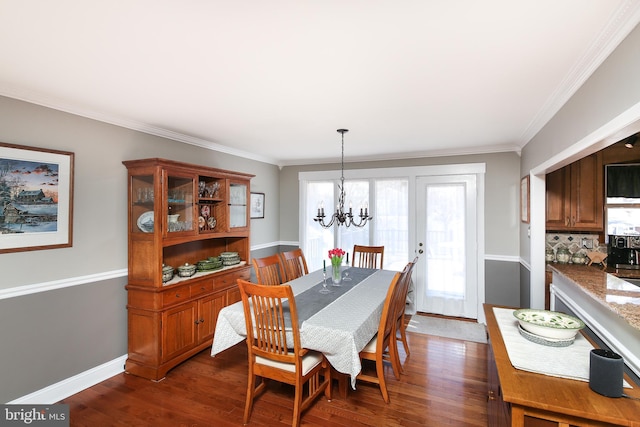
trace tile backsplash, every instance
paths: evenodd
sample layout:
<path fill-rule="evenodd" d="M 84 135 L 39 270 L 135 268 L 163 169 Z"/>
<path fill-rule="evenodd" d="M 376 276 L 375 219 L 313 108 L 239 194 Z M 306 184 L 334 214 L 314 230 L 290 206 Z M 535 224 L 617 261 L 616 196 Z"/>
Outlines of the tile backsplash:
<path fill-rule="evenodd" d="M 570 233 L 546 233 L 546 249 L 552 248 L 555 253 L 559 247 L 563 246 L 569 249 L 572 254 L 579 252 L 585 253 L 595 251 L 607 253 L 607 246 L 604 242 L 600 243 L 598 234 Z"/>

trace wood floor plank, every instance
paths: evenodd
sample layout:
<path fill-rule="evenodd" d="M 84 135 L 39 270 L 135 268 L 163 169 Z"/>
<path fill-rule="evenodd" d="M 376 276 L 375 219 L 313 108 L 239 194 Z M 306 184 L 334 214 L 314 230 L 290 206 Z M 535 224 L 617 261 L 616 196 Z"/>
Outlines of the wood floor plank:
<path fill-rule="evenodd" d="M 487 426 L 486 401 L 487 397 L 486 344 L 418 334 L 408 332 L 411 355 L 408 359 L 401 347 L 400 353 L 406 373 L 396 380 L 389 365 L 386 372 L 390 403 L 384 404 L 378 386 L 360 383 L 342 399 L 334 388 L 334 399 L 329 403 L 322 395 L 302 416 L 302 425 L 327 427 L 380 426 L 415 427 L 420 426 Z M 247 353 L 245 344 L 241 343 L 213 358 L 207 349 L 171 370 L 161 382 L 154 382 L 127 374 L 119 374 L 60 402 L 70 405 L 70 426 L 166 426 L 177 427 L 232 426 L 242 425 L 247 379 Z M 250 426 L 290 426 L 293 409 L 293 387 L 272 382 L 267 390 L 254 404 Z"/>

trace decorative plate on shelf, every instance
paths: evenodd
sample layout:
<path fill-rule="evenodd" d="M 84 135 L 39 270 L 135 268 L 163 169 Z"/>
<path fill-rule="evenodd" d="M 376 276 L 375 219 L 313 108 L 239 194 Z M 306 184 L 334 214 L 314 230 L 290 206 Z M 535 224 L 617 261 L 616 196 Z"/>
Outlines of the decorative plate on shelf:
<path fill-rule="evenodd" d="M 205 227 L 206 223 L 205 218 L 202 216 L 200 216 L 198 220 L 198 224 L 200 229 L 203 229 Z"/>
<path fill-rule="evenodd" d="M 149 233 L 153 232 L 154 228 L 154 211 L 148 211 L 141 214 L 137 220 L 137 226 L 142 232 Z"/>
<path fill-rule="evenodd" d="M 210 206 L 208 205 L 203 205 L 201 208 L 201 215 L 206 218 L 208 218 L 210 215 Z"/>
<path fill-rule="evenodd" d="M 209 228 L 213 230 L 215 227 L 217 222 L 215 218 L 216 217 L 209 217 L 207 221 Z"/>

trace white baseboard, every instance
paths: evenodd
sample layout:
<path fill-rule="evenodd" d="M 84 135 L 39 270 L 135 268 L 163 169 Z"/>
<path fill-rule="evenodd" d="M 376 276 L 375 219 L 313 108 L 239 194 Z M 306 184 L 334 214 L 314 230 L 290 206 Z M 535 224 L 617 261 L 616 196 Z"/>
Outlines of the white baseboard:
<path fill-rule="evenodd" d="M 10 404 L 53 404 L 81 391 L 105 380 L 124 371 L 124 365 L 127 358 L 126 354 L 122 356 L 57 383 L 7 403 Z"/>

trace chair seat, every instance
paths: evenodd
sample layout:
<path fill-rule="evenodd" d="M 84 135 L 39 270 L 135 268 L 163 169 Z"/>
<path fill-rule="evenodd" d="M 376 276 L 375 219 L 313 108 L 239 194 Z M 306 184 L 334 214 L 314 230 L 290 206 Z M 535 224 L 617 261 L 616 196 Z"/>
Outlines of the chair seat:
<path fill-rule="evenodd" d="M 376 352 L 377 342 L 377 333 L 367 344 L 363 349 L 362 352 L 367 353 L 374 353 Z"/>
<path fill-rule="evenodd" d="M 322 362 L 323 357 L 321 352 L 310 351 L 302 357 L 302 375 L 305 375 L 315 367 Z M 295 364 L 293 363 L 280 362 L 268 359 L 256 355 L 256 363 L 275 368 L 288 371 L 294 373 L 295 371 Z"/>

